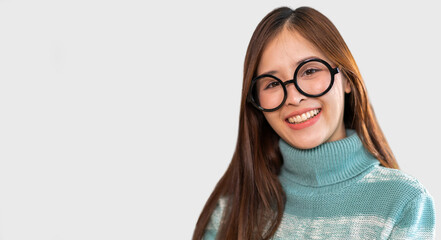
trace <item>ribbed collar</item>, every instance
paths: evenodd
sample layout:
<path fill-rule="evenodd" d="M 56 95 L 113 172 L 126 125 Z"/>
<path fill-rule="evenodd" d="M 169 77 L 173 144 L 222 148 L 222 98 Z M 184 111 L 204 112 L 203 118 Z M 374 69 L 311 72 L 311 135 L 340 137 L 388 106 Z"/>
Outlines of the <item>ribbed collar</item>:
<path fill-rule="evenodd" d="M 282 139 L 278 140 L 281 153 L 283 157 L 284 163 L 282 167 L 282 173 L 283 177 L 287 178 L 291 181 L 304 186 L 318 187 L 325 186 L 341 182 L 354 177 L 360 174 L 371 166 L 379 163 L 364 147 L 360 139 L 355 130 L 350 129 L 346 129 L 346 138 L 336 141 L 324 143 L 312 149 L 298 149 L 291 146 Z"/>

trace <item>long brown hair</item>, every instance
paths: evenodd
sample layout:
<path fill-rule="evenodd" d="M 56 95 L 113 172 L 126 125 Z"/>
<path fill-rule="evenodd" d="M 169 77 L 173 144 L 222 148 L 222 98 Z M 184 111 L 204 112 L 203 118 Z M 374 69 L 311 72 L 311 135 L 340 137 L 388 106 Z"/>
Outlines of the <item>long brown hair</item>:
<path fill-rule="evenodd" d="M 283 162 L 278 145 L 279 136 L 275 133 L 265 119 L 262 113 L 251 105 L 247 100 L 248 91 L 251 81 L 255 76 L 258 63 L 266 44 L 285 28 L 296 31 L 309 41 L 335 64 L 339 67 L 343 75 L 350 82 L 351 92 L 345 96 L 344 123 L 346 128 L 355 129 L 367 150 L 379 160 L 381 165 L 390 168 L 398 168 L 395 158 L 380 128 L 369 100 L 363 80 L 353 57 L 342 37 L 330 20 L 319 12 L 309 7 L 301 7 L 294 10 L 287 7 L 281 7 L 272 11 L 264 17 L 255 30 L 250 41 L 245 58 L 240 115 L 239 130 L 236 148 L 230 165 L 207 201 L 198 220 L 193 236 L 194 240 L 201 239 L 213 212 L 220 198 L 225 198 L 227 202 L 217 234 L 217 239 L 269 239 L 274 235 L 281 221 L 285 204 L 285 194 L 278 179 L 278 175 Z"/>

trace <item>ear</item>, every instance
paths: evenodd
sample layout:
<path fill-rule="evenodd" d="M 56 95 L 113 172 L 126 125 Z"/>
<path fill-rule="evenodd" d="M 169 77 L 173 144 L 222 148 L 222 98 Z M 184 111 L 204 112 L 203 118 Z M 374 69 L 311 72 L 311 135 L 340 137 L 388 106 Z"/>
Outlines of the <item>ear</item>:
<path fill-rule="evenodd" d="M 346 94 L 347 92 L 347 94 L 351 92 L 352 90 L 350 82 L 345 78 L 344 79 L 344 90 Z"/>

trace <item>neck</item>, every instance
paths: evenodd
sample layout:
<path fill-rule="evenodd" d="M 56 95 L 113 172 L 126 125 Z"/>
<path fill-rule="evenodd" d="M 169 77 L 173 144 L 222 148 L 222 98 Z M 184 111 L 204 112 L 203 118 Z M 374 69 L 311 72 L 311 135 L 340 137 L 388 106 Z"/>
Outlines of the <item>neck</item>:
<path fill-rule="evenodd" d="M 357 134 L 354 130 L 348 129 L 346 131 L 347 137 L 336 141 L 324 143 L 312 149 L 298 149 L 291 146 L 282 139 L 279 140 L 279 146 L 283 157 L 284 163 L 282 169 L 282 174 L 291 181 L 304 186 L 319 187 L 335 184 L 352 178 L 359 174 L 374 164 L 378 164 L 378 161 L 366 150 Z"/>

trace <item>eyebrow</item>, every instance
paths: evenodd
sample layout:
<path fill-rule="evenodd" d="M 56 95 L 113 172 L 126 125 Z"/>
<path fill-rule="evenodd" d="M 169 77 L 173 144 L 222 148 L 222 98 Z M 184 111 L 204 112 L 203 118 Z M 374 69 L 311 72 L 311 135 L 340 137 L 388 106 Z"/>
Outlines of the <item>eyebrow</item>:
<path fill-rule="evenodd" d="M 316 56 L 309 56 L 304 58 L 303 58 L 296 62 L 296 67 L 301 63 L 308 60 L 313 59 L 322 59 Z M 269 71 L 268 71 L 258 75 L 258 76 L 263 75 L 273 75 L 279 72 L 276 70 L 271 70 Z"/>

